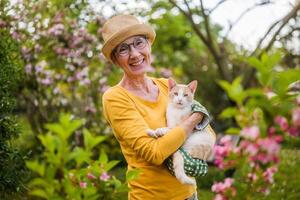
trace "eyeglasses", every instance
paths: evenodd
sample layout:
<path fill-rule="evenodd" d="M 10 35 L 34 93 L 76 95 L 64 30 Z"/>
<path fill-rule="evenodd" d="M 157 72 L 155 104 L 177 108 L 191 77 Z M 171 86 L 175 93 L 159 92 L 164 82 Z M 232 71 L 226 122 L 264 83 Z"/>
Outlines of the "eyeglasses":
<path fill-rule="evenodd" d="M 129 44 L 123 43 L 118 46 L 115 50 L 115 54 L 118 56 L 124 57 L 125 56 L 129 55 L 130 49 L 130 45 L 133 45 L 134 48 L 138 50 L 140 50 L 144 48 L 145 48 L 145 47 L 147 43 L 147 41 L 145 37 L 139 36 L 141 37 L 136 37 L 133 41 L 133 42 Z"/>

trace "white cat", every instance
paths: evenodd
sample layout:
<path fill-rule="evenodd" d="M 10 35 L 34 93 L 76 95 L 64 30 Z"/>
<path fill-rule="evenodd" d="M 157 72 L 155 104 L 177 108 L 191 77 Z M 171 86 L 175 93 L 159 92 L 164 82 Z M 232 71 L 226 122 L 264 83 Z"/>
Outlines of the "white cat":
<path fill-rule="evenodd" d="M 170 78 L 168 82 L 169 86 L 169 100 L 166 117 L 167 117 L 167 127 L 159 128 L 155 130 L 147 130 L 148 134 L 153 137 L 158 137 L 162 136 L 167 133 L 168 130 L 177 126 L 185 119 L 192 114 L 192 105 L 194 98 L 194 94 L 196 90 L 197 86 L 197 81 L 193 81 L 187 85 L 178 84 Z M 216 140 L 215 134 L 211 132 L 207 126 L 205 129 L 200 131 L 196 130 L 187 138 L 182 147 L 193 157 L 201 159 L 206 160 L 211 153 Z M 195 179 L 186 175 L 184 171 L 184 160 L 180 152 L 176 151 L 173 155 L 173 162 L 174 172 L 176 177 L 181 183 L 185 184 L 189 184 L 196 185 Z"/>

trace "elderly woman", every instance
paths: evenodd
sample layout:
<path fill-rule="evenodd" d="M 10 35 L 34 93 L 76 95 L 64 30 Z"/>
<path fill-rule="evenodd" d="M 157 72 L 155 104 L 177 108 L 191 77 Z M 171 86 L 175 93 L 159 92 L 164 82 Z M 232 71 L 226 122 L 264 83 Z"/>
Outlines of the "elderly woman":
<path fill-rule="evenodd" d="M 103 32 L 104 44 L 102 51 L 105 57 L 123 70 L 123 77 L 118 84 L 107 90 L 103 96 L 103 104 L 104 116 L 112 128 L 115 136 L 120 144 L 123 153 L 128 164 L 128 170 L 139 168 L 141 171 L 138 177 L 129 183 L 130 190 L 129 195 L 129 200 L 150 200 L 154 199 L 161 200 L 174 200 L 197 199 L 195 186 L 182 184 L 172 175 L 163 162 L 182 145 L 193 129 L 202 119 L 202 114 L 198 113 L 193 114 L 180 125 L 172 129 L 164 136 L 156 139 L 148 136 L 146 130 L 150 129 L 154 130 L 161 127 L 166 127 L 166 110 L 168 99 L 168 84 L 167 79 L 149 77 L 146 73 L 151 67 L 151 46 L 155 38 L 155 31 L 148 25 L 140 23 L 134 16 L 128 15 L 119 15 L 108 20 L 103 27 Z"/>

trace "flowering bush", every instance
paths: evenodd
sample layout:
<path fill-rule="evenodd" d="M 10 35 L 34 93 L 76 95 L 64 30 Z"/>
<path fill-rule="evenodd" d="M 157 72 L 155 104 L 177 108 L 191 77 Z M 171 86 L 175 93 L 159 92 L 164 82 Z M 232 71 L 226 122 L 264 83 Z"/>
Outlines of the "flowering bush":
<path fill-rule="evenodd" d="M 251 58 L 247 61 L 257 69 L 256 75 L 262 87 L 243 90 L 241 84 L 242 78 L 235 79 L 232 84 L 224 81 L 220 81 L 220 85 L 227 93 L 230 99 L 236 102 L 236 106 L 228 108 L 221 113 L 221 118 L 233 118 L 238 126 L 227 129 L 227 133 L 232 134 L 238 134 L 240 139 L 237 145 L 233 144 L 229 135 L 224 136 L 214 150 L 215 156 L 214 162 L 217 167 L 223 170 L 233 169 L 234 173 L 232 178 L 226 178 L 224 182 L 215 182 L 211 190 L 216 193 L 215 200 L 238 199 L 248 199 L 253 196 L 262 197 L 269 195 L 271 185 L 274 184 L 274 174 L 278 171 L 279 158 L 281 143 L 286 137 L 298 137 L 300 128 L 299 123 L 299 112 L 300 106 L 299 101 L 300 95 L 289 91 L 289 85 L 298 80 L 300 76 L 300 72 L 296 70 L 289 70 L 282 72 L 276 71 L 275 67 L 280 59 L 280 53 L 269 56 L 264 54 L 261 60 Z"/>
<path fill-rule="evenodd" d="M 105 62 L 100 50 L 102 41 L 100 36 L 102 24 L 104 23 L 104 18 L 99 15 L 95 15 L 91 10 L 87 1 L 51 1 L 41 0 L 37 1 L 23 0 L 6 6 L 7 16 L 0 19 L 0 25 L 9 29 L 12 36 L 20 45 L 20 51 L 22 59 L 24 63 L 25 80 L 23 84 L 23 89 L 19 97 L 19 102 L 20 106 L 26 108 L 26 113 L 29 119 L 30 124 L 35 132 L 42 132 L 44 123 L 57 119 L 56 113 L 67 110 L 79 117 L 87 120 L 86 124 L 89 128 L 98 132 L 103 132 L 105 127 L 99 125 L 104 124 L 101 113 L 101 95 L 108 87 L 109 76 L 112 65 Z"/>
<path fill-rule="evenodd" d="M 45 134 L 39 134 L 38 136 L 43 147 L 43 152 L 41 158 L 26 163 L 28 168 L 35 172 L 37 176 L 30 181 L 29 186 L 29 195 L 36 196 L 45 199 L 120 199 L 121 194 L 128 191 L 127 184 L 123 183 L 108 172 L 117 165 L 119 161 L 109 161 L 107 156 L 103 149 L 97 159 L 97 146 L 106 139 L 106 136 L 95 136 L 86 129 L 83 129 L 83 146 L 76 146 L 72 145 L 71 139 L 76 131 L 84 124 L 84 120 L 78 120 L 72 119 L 71 115 L 66 114 L 62 114 L 58 123 L 47 124 L 46 128 L 49 132 Z M 132 171 L 127 174 L 127 181 L 136 177 L 137 171 Z"/>

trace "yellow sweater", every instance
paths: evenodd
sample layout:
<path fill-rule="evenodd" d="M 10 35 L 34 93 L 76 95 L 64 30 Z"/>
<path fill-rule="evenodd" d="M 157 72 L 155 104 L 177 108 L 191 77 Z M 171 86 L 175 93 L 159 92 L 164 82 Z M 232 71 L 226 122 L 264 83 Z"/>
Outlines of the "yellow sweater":
<path fill-rule="evenodd" d="M 138 178 L 129 182 L 129 186 L 131 190 L 128 195 L 129 200 L 183 200 L 191 196 L 195 191 L 195 187 L 181 184 L 168 170 L 163 162 L 168 157 L 178 149 L 184 143 L 186 135 L 182 127 L 178 127 L 174 128 L 165 135 L 157 139 L 148 136 L 146 132 L 147 128 L 154 129 L 161 127 L 166 127 L 166 112 L 168 96 L 168 88 L 167 79 L 161 79 L 151 78 L 159 89 L 159 96 L 157 102 L 150 102 L 137 96 L 118 85 L 115 86 L 106 91 L 103 96 L 103 104 L 104 116 L 111 126 L 115 136 L 120 144 L 123 153 L 128 164 L 128 170 L 138 168 L 141 170 Z"/>

